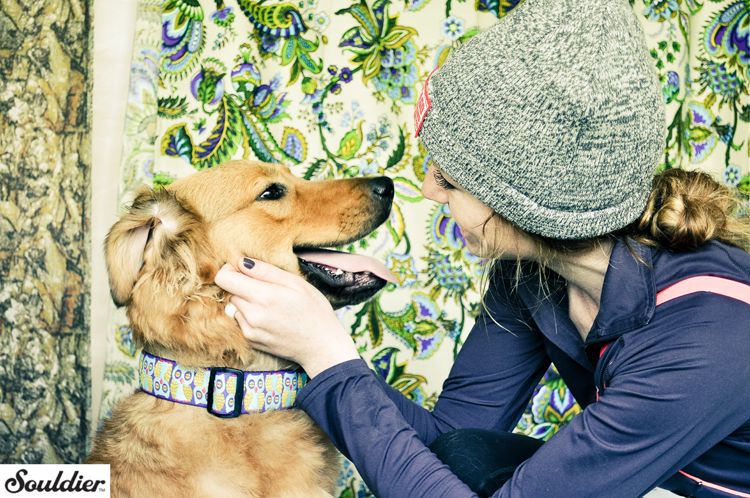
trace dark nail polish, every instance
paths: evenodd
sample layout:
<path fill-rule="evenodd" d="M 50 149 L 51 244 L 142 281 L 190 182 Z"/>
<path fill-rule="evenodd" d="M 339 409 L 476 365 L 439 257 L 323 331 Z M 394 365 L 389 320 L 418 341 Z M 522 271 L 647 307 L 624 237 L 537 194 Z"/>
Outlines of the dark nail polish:
<path fill-rule="evenodd" d="M 252 269 L 253 268 L 255 264 L 252 260 L 248 258 L 244 258 L 243 262 L 244 266 L 248 269 Z"/>

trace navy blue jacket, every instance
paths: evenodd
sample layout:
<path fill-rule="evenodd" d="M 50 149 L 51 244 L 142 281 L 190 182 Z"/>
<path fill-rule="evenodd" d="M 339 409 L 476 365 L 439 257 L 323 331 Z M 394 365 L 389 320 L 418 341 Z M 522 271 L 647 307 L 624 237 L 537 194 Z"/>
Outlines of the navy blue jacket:
<path fill-rule="evenodd" d="M 669 253 L 630 242 L 643 262 L 637 262 L 622 240 L 615 246 L 605 278 L 599 311 L 585 344 L 568 316 L 565 282 L 551 274 L 542 287 L 538 276 L 522 277 L 515 287 L 515 272 L 509 263 L 492 281 L 486 299 L 492 318 L 481 314 L 458 355 L 433 412 L 423 409 L 389 386 L 360 359 L 334 366 L 312 379 L 298 396 L 299 405 L 322 427 L 342 453 L 352 461 L 378 498 L 471 497 L 477 496 L 425 447 L 443 432 L 468 427 L 507 431 L 513 430 L 539 380 L 552 360 L 583 410 L 516 471 L 512 479 L 493 496 L 507 498 L 582 497 L 635 498 L 658 486 L 688 497 L 726 497 L 731 495 L 688 479 L 678 470 L 735 492 L 750 494 L 750 305 L 728 297 L 703 292 L 687 295 L 655 307 L 656 292 L 690 276 L 713 275 L 750 284 L 750 255 L 736 248 L 711 241 L 698 251 Z M 602 358 L 598 359 L 600 344 L 612 341 Z M 602 394 L 595 403 L 597 387 Z"/>

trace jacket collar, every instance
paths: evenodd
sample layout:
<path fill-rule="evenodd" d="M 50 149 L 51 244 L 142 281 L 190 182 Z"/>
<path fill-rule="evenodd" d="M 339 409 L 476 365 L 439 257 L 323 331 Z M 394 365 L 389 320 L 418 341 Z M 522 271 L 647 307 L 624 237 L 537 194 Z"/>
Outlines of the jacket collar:
<path fill-rule="evenodd" d="M 599 343 L 612 341 L 623 334 L 641 327 L 649 323 L 653 317 L 655 309 L 656 289 L 653 270 L 652 248 L 630 240 L 620 239 L 614 246 L 604 281 L 600 303 L 600 308 L 586 341 L 586 347 Z"/>
<path fill-rule="evenodd" d="M 654 280 L 651 248 L 631 240 L 620 239 L 615 244 L 610 258 L 609 267 L 605 275 L 599 311 L 585 343 L 569 317 L 567 296 L 564 281 L 555 274 L 547 279 L 547 288 L 542 288 L 537 277 L 527 274 L 518 288 L 519 295 L 545 337 L 583 367 L 590 370 L 595 362 L 586 354 L 586 350 L 595 345 L 609 342 L 628 332 L 648 324 L 654 315 L 656 293 Z M 629 246 L 641 261 L 635 258 Z"/>

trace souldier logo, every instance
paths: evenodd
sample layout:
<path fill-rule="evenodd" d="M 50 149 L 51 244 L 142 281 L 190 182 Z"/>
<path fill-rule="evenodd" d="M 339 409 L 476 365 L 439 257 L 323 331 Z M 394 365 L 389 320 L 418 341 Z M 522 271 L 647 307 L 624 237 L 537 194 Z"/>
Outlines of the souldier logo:
<path fill-rule="evenodd" d="M 22 491 L 53 492 L 91 492 L 103 490 L 106 481 L 102 480 L 84 480 L 84 476 L 75 471 L 72 476 L 68 479 L 63 480 L 63 470 L 59 471 L 55 480 L 44 480 L 24 479 L 28 474 L 27 469 L 19 469 L 15 476 L 8 479 L 5 483 L 5 489 L 10 493 L 15 494 Z"/>

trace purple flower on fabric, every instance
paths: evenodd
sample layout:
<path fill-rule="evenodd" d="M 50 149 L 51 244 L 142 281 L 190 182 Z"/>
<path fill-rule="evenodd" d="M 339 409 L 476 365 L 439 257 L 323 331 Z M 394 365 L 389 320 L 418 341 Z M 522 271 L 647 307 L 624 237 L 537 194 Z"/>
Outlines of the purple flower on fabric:
<path fill-rule="evenodd" d="M 190 88 L 193 96 L 199 101 L 205 104 L 213 105 L 218 103 L 222 99 L 224 92 L 223 78 L 225 74 L 220 74 L 214 69 L 210 67 L 202 67 L 200 71 L 196 74 L 191 82 Z"/>
<path fill-rule="evenodd" d="M 135 358 L 138 349 L 136 344 L 133 340 L 133 332 L 131 327 L 127 326 L 119 326 L 117 333 L 117 348 L 131 358 Z M 153 173 L 151 173 L 149 177 L 153 178 Z"/>
<path fill-rule="evenodd" d="M 465 32 L 465 22 L 461 19 L 452 15 L 441 23 L 441 34 L 445 37 L 450 39 L 454 41 L 461 37 Z"/>
<path fill-rule="evenodd" d="M 320 103 L 323 95 L 324 91 L 323 89 L 315 89 L 312 93 L 306 94 L 300 104 L 313 104 L 313 111 L 315 114 L 315 104 Z"/>
<path fill-rule="evenodd" d="M 678 11 L 680 10 L 680 6 L 676 0 L 656 0 L 644 10 L 643 14 L 651 21 L 659 22 L 663 22 L 671 18 L 676 16 Z"/>
<path fill-rule="evenodd" d="M 277 73 L 271 80 L 269 83 L 271 90 L 275 91 L 279 90 L 282 87 L 283 77 L 281 73 Z"/>
<path fill-rule="evenodd" d="M 223 27 L 231 23 L 234 19 L 233 8 L 231 7 L 226 7 L 223 9 L 215 11 L 211 14 L 210 19 L 212 21 L 218 25 Z"/>
<path fill-rule="evenodd" d="M 336 94 L 336 95 L 340 94 L 341 90 L 341 85 L 337 83 L 337 84 L 332 87 L 330 91 L 331 94 Z"/>
<path fill-rule="evenodd" d="M 384 50 L 382 55 L 380 72 L 372 80 L 375 87 L 378 91 L 385 91 L 389 97 L 395 101 L 400 100 L 404 103 L 411 104 L 416 103 L 416 92 L 413 87 L 420 77 L 416 63 L 416 45 L 409 39 L 401 48 Z"/>
<path fill-rule="evenodd" d="M 431 225 L 431 232 L 434 243 L 439 246 L 452 250 L 460 250 L 466 247 L 466 242 L 458 226 L 452 216 L 448 205 L 444 204 L 437 209 L 433 217 Z"/>
<path fill-rule="evenodd" d="M 348 8 L 338 11 L 337 15 L 345 13 L 351 13 L 360 26 L 349 29 L 343 34 L 339 47 L 353 51 L 357 56 L 353 61 L 363 68 L 362 76 L 365 83 L 378 75 L 379 70 L 383 65 L 382 56 L 386 51 L 399 49 L 405 45 L 416 32 L 414 28 L 403 26 L 397 24 L 397 17 L 391 17 L 388 13 L 389 1 L 378 1 L 373 4 L 371 12 L 365 3 L 355 4 Z"/>
<path fill-rule="evenodd" d="M 260 85 L 261 79 L 261 75 L 254 65 L 249 63 L 241 63 L 234 68 L 231 74 L 232 85 L 236 92 L 252 92 L 256 87 Z"/>
<path fill-rule="evenodd" d="M 405 102 L 414 102 L 416 97 L 416 91 L 411 87 L 401 87 L 399 91 L 400 91 L 399 99 Z"/>
<path fill-rule="evenodd" d="M 263 33 L 259 35 L 255 35 L 259 38 L 260 43 L 259 50 L 261 57 L 264 59 L 268 58 L 279 50 L 281 46 L 281 41 L 282 39 L 270 33 Z"/>
<path fill-rule="evenodd" d="M 734 131 L 734 130 L 731 125 L 727 125 L 727 128 L 726 133 L 723 134 L 719 137 L 722 142 L 728 145 L 731 141 L 733 137 Z"/>
<path fill-rule="evenodd" d="M 728 64 L 723 62 L 720 64 L 707 60 L 702 60 L 700 68 L 700 79 L 702 90 L 707 88 L 718 96 L 722 96 L 722 101 L 733 101 L 739 98 L 740 93 L 745 92 L 745 84 L 740 78 L 735 70 L 728 69 Z"/>
<path fill-rule="evenodd" d="M 333 65 L 330 65 L 327 69 L 330 75 L 334 76 L 337 74 L 338 70 L 337 66 Z"/>
<path fill-rule="evenodd" d="M 715 121 L 713 125 L 714 129 L 719 136 L 719 140 L 728 145 L 729 145 L 733 138 L 734 134 L 734 129 L 732 125 L 728 124 L 722 123 L 720 117 L 717 116 Z"/>
<path fill-rule="evenodd" d="M 268 122 L 274 122 L 286 115 L 283 111 L 289 102 L 285 102 L 286 94 L 282 94 L 278 99 L 269 85 L 261 85 L 254 90 L 252 102 L 253 112 L 263 119 Z"/>
<path fill-rule="evenodd" d="M 436 320 L 441 317 L 441 312 L 433 301 L 428 296 L 418 293 L 412 296 L 412 300 L 414 301 L 417 312 L 415 319 L 418 321 L 425 319 L 432 320 Z"/>
<path fill-rule="evenodd" d="M 424 7 L 425 5 L 429 3 L 429 0 L 406 0 L 406 10 L 409 11 L 417 11 Z"/>
<path fill-rule="evenodd" d="M 351 82 L 353 78 L 351 70 L 347 67 L 344 67 L 341 71 L 340 75 L 339 75 L 341 80 L 345 83 L 347 83 Z"/>
<path fill-rule="evenodd" d="M 535 422 L 540 423 L 553 423 L 557 424 L 569 422 L 576 415 L 580 412 L 580 407 L 576 404 L 575 400 L 568 389 L 554 389 L 544 384 L 533 398 L 532 408 L 532 412 Z"/>
<path fill-rule="evenodd" d="M 679 92 L 680 88 L 680 83 L 679 76 L 676 72 L 672 71 L 668 71 L 666 77 L 666 81 L 663 87 L 662 87 L 664 99 L 666 104 L 669 104 Z"/>
<path fill-rule="evenodd" d="M 447 255 L 443 257 L 435 260 L 432 263 L 434 273 L 439 286 L 448 290 L 459 291 L 465 288 L 468 283 L 468 279 L 464 272 L 462 267 L 451 265 L 450 259 Z"/>
<path fill-rule="evenodd" d="M 696 102 L 692 102 L 689 104 L 689 108 L 691 119 L 691 123 L 696 126 L 711 126 L 715 123 L 715 118 L 712 112 L 701 104 Z"/>
<path fill-rule="evenodd" d="M 715 117 L 710 109 L 697 102 L 691 102 L 688 106 L 689 121 L 690 126 L 685 129 L 684 134 L 684 138 L 689 150 L 692 162 L 699 163 L 705 160 L 711 153 L 718 142 L 718 138 L 716 133 L 713 128 L 715 120 Z"/>
<path fill-rule="evenodd" d="M 735 187 L 740 182 L 741 178 L 741 171 L 739 167 L 735 165 L 731 164 L 724 171 L 724 183 L 730 187 Z"/>
<path fill-rule="evenodd" d="M 736 58 L 736 62 L 740 68 L 746 68 L 750 62 L 750 38 L 748 31 L 748 22 L 750 22 L 750 12 L 746 2 L 736 1 L 728 4 L 718 15 L 716 15 L 704 29 L 705 35 L 702 40 L 702 47 L 710 58 L 714 60 L 720 60 Z"/>

